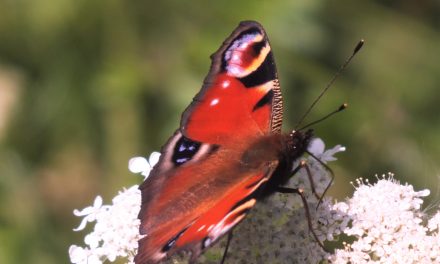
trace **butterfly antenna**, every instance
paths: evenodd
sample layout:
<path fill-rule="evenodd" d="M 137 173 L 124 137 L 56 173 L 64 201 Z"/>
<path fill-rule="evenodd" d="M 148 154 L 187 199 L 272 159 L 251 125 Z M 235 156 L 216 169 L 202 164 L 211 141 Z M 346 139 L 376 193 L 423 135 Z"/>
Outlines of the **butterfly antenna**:
<path fill-rule="evenodd" d="M 348 104 L 346 103 L 344 103 L 337 109 L 331 112 L 323 117 L 320 118 L 296 130 L 300 131 L 303 130 L 320 122 L 321 122 L 326 119 L 334 115 L 335 114 L 344 110 L 348 107 Z"/>
<path fill-rule="evenodd" d="M 335 74 L 328 84 L 325 87 L 303 115 L 300 119 L 295 128 L 299 127 L 306 117 L 314 107 L 316 104 L 327 91 L 333 84 L 337 79 L 339 76 L 345 69 L 349 64 L 353 58 L 358 52 L 362 47 L 364 43 L 364 39 L 361 39 L 356 46 L 353 51 L 353 52 Z M 329 114 L 333 116 L 334 113 Z M 324 119 L 328 117 L 323 118 Z M 335 111 L 338 112 L 340 111 Z M 312 122 L 315 123 L 317 122 Z"/>

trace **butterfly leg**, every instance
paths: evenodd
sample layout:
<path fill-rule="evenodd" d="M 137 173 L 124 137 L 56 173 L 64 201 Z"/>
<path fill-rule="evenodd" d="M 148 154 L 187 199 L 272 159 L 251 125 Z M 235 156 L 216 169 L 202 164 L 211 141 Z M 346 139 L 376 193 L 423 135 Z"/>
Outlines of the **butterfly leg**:
<path fill-rule="evenodd" d="M 306 161 L 301 161 L 303 169 L 304 168 L 305 168 L 310 184 L 310 186 L 311 190 L 314 195 L 318 200 L 318 204 L 317 208 L 319 206 L 320 202 L 322 199 L 323 195 L 321 196 L 318 195 L 315 188 L 315 185 L 310 168 L 307 163 Z"/>
<path fill-rule="evenodd" d="M 331 177 L 330 182 L 329 182 L 321 196 L 319 197 L 317 206 L 315 207 L 318 208 L 323 198 L 333 182 L 335 177 L 333 170 L 326 164 L 313 154 L 308 151 L 306 151 L 307 153 L 322 165 L 325 170 L 329 173 Z M 311 179 L 311 183 L 313 181 L 312 179 L 312 175 L 309 168 L 308 170 L 307 170 L 307 171 L 309 179 Z M 313 190 L 315 188 L 312 188 L 312 192 Z"/>
<path fill-rule="evenodd" d="M 284 193 L 293 193 L 297 194 L 301 197 L 304 207 L 306 214 L 309 229 L 316 241 L 320 246 L 321 247 L 325 250 L 324 246 L 320 240 L 319 241 L 318 237 L 315 232 L 312 225 L 310 212 L 308 204 L 305 197 L 302 189 L 297 188 L 293 188 L 283 187 L 279 186 L 277 189 L 277 192 Z"/>
<path fill-rule="evenodd" d="M 230 231 L 228 234 L 226 245 L 224 250 L 222 259 L 220 263 L 220 264 L 224 264 L 226 260 L 228 249 L 233 236 L 233 231 Z"/>
<path fill-rule="evenodd" d="M 299 170 L 303 168 L 306 170 L 308 178 L 310 183 L 310 187 L 312 192 L 319 202 L 317 207 L 318 207 L 322 199 L 323 195 L 321 196 L 318 195 L 315 188 L 315 184 L 313 179 L 312 174 L 308 165 L 306 161 L 302 160 L 301 160 L 298 166 L 294 169 L 293 170 L 290 175 L 295 175 Z"/>

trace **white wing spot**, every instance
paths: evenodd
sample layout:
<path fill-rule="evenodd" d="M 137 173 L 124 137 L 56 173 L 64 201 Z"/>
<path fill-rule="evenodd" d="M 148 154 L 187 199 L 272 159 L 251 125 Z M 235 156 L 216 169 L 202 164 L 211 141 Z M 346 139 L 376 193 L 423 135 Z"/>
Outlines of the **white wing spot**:
<path fill-rule="evenodd" d="M 198 232 L 202 231 L 205 227 L 205 225 L 201 226 L 197 231 Z"/>
<path fill-rule="evenodd" d="M 226 80 L 221 83 L 222 88 L 228 88 L 230 85 L 230 81 L 228 80 Z"/>
<path fill-rule="evenodd" d="M 219 99 L 217 98 L 213 99 L 210 103 L 210 106 L 214 106 L 218 104 L 219 103 Z"/>

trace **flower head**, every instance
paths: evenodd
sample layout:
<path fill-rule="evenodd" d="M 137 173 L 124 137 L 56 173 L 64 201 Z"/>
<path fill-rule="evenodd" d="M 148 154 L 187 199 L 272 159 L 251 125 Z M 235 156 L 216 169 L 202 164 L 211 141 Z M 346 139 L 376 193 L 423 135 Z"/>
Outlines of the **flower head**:
<path fill-rule="evenodd" d="M 79 227 L 73 230 L 78 231 L 84 229 L 87 223 L 96 222 L 93 231 L 85 236 L 84 242 L 88 246 L 84 247 L 73 245 L 69 248 L 69 253 L 71 262 L 80 264 L 101 263 L 106 260 L 113 261 L 118 257 L 126 258 L 128 261 L 132 261 L 137 249 L 137 242 L 140 238 L 139 231 L 139 226 L 140 222 L 137 217 L 140 209 L 140 192 L 137 185 L 122 191 L 118 195 L 113 198 L 111 205 L 102 205 L 102 199 L 99 195 L 95 200 L 94 205 L 86 208 L 80 211 L 74 210 L 75 215 L 84 217 Z"/>
<path fill-rule="evenodd" d="M 377 260 L 381 263 L 399 263 L 403 260 L 407 263 L 432 263 L 440 261 L 440 237 L 438 232 L 434 232 L 438 227 L 438 213 L 429 221 L 428 228 L 424 225 L 425 215 L 421 212 L 422 198 L 429 195 L 429 190 L 415 191 L 411 185 L 407 184 L 402 185 L 394 179 L 392 173 L 388 176 L 378 180 L 377 184 L 371 184 L 361 179 L 357 181 L 356 190 L 353 196 L 345 202 L 337 203 L 333 206 L 334 210 L 340 214 L 345 223 L 349 222 L 349 226 L 344 226 L 343 232 L 356 240 L 350 244 L 345 243 L 344 248 L 336 250 L 335 254 L 329 258 L 333 263 L 369 263 Z"/>

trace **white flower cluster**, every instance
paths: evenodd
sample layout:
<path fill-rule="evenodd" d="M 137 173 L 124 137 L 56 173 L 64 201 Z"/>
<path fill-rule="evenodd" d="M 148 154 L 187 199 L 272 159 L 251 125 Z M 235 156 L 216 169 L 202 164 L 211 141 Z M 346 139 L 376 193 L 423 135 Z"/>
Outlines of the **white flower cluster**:
<path fill-rule="evenodd" d="M 440 237 L 439 233 L 440 217 L 439 211 L 426 223 L 426 216 L 421 210 L 422 198 L 429 195 L 429 190 L 415 191 L 412 186 L 407 184 L 403 185 L 393 179 L 393 174 L 384 175 L 375 185 L 361 179 L 357 180 L 356 190 L 353 196 L 345 202 L 337 203 L 332 207 L 340 221 L 342 218 L 341 230 L 347 235 L 357 239 L 350 244 L 344 243 L 344 249 L 338 249 L 330 258 L 331 263 L 440 263 Z"/>
<path fill-rule="evenodd" d="M 69 251 L 70 259 L 72 263 L 83 264 L 100 264 L 107 260 L 111 262 L 115 261 L 117 257 L 127 259 L 127 263 L 133 263 L 133 259 L 136 254 L 138 245 L 138 241 L 141 237 L 139 233 L 139 228 L 140 222 L 138 217 L 141 201 L 141 195 L 137 184 L 127 189 L 122 191 L 112 199 L 112 205 L 104 205 L 101 196 L 96 196 L 93 206 L 87 207 L 80 211 L 74 210 L 75 215 L 83 218 L 81 224 L 73 231 L 79 231 L 84 229 L 88 223 L 96 222 L 93 231 L 85 236 L 84 241 L 87 247 L 80 247 L 76 245 L 70 246 Z M 129 169 L 133 172 L 140 173 L 145 177 L 147 177 L 152 168 L 157 162 L 160 154 L 156 152 L 151 154 L 149 161 L 141 157 L 136 157 L 130 160 L 129 165 Z"/>
<path fill-rule="evenodd" d="M 298 260 L 309 263 L 327 261 L 334 263 L 440 263 L 440 210 L 428 220 L 421 210 L 422 198 L 429 195 L 429 190 L 415 191 L 411 185 L 400 185 L 391 175 L 378 178 L 377 184 L 371 184 L 366 180 L 359 179 L 355 187 L 354 195 L 344 202 L 334 203 L 330 197 L 324 198 L 317 209 L 318 200 L 311 191 L 307 171 L 303 169 L 289 181 L 288 185 L 303 189 L 310 209 L 310 219 L 313 225 L 313 229 L 320 241 L 344 240 L 348 237 L 351 242 L 343 242 L 343 248 L 335 250 L 334 254 L 329 254 L 319 247 L 310 234 L 304 210 L 297 210 L 303 206 L 301 199 L 286 195 L 286 199 L 274 198 L 265 205 L 272 205 L 271 209 L 264 205 L 256 207 L 246 221 L 236 229 L 243 235 L 234 237 L 228 261 L 243 261 L 253 259 L 248 251 L 252 244 L 259 241 L 265 245 L 256 245 L 259 249 L 258 256 L 264 256 L 268 259 L 294 262 Z M 100 196 L 96 197 L 93 205 L 80 211 L 75 210 L 74 214 L 83 218 L 81 223 L 75 231 L 83 230 L 88 223 L 95 222 L 93 231 L 85 236 L 86 248 L 73 245 L 69 248 L 71 262 L 81 264 L 100 264 L 107 260 L 112 262 L 119 258 L 126 259 L 127 263 L 132 263 L 137 250 L 139 235 L 139 221 L 137 217 L 140 207 L 141 195 L 137 185 L 119 193 L 112 201 L 112 205 L 104 205 Z M 307 162 L 312 175 L 317 194 L 322 194 L 329 182 L 328 171 L 312 157 L 308 157 Z M 154 152 L 148 160 L 141 157 L 132 158 L 129 163 L 129 170 L 147 177 L 159 158 L 160 153 Z M 324 163 L 336 160 L 335 154 L 346 149 L 340 145 L 325 151 L 324 143 L 319 139 L 312 142 L 309 151 Z M 276 223 L 265 221 L 270 214 L 272 221 L 279 214 L 281 220 Z M 266 222 L 270 227 L 267 231 L 261 221 Z M 256 230 L 264 232 L 257 235 L 252 226 L 257 226 Z M 267 247 L 272 253 L 266 253 L 262 247 Z M 292 213 L 285 219 L 289 208 Z M 244 249 L 235 245 L 248 245 Z M 260 239 L 253 239 L 254 234 Z"/>

